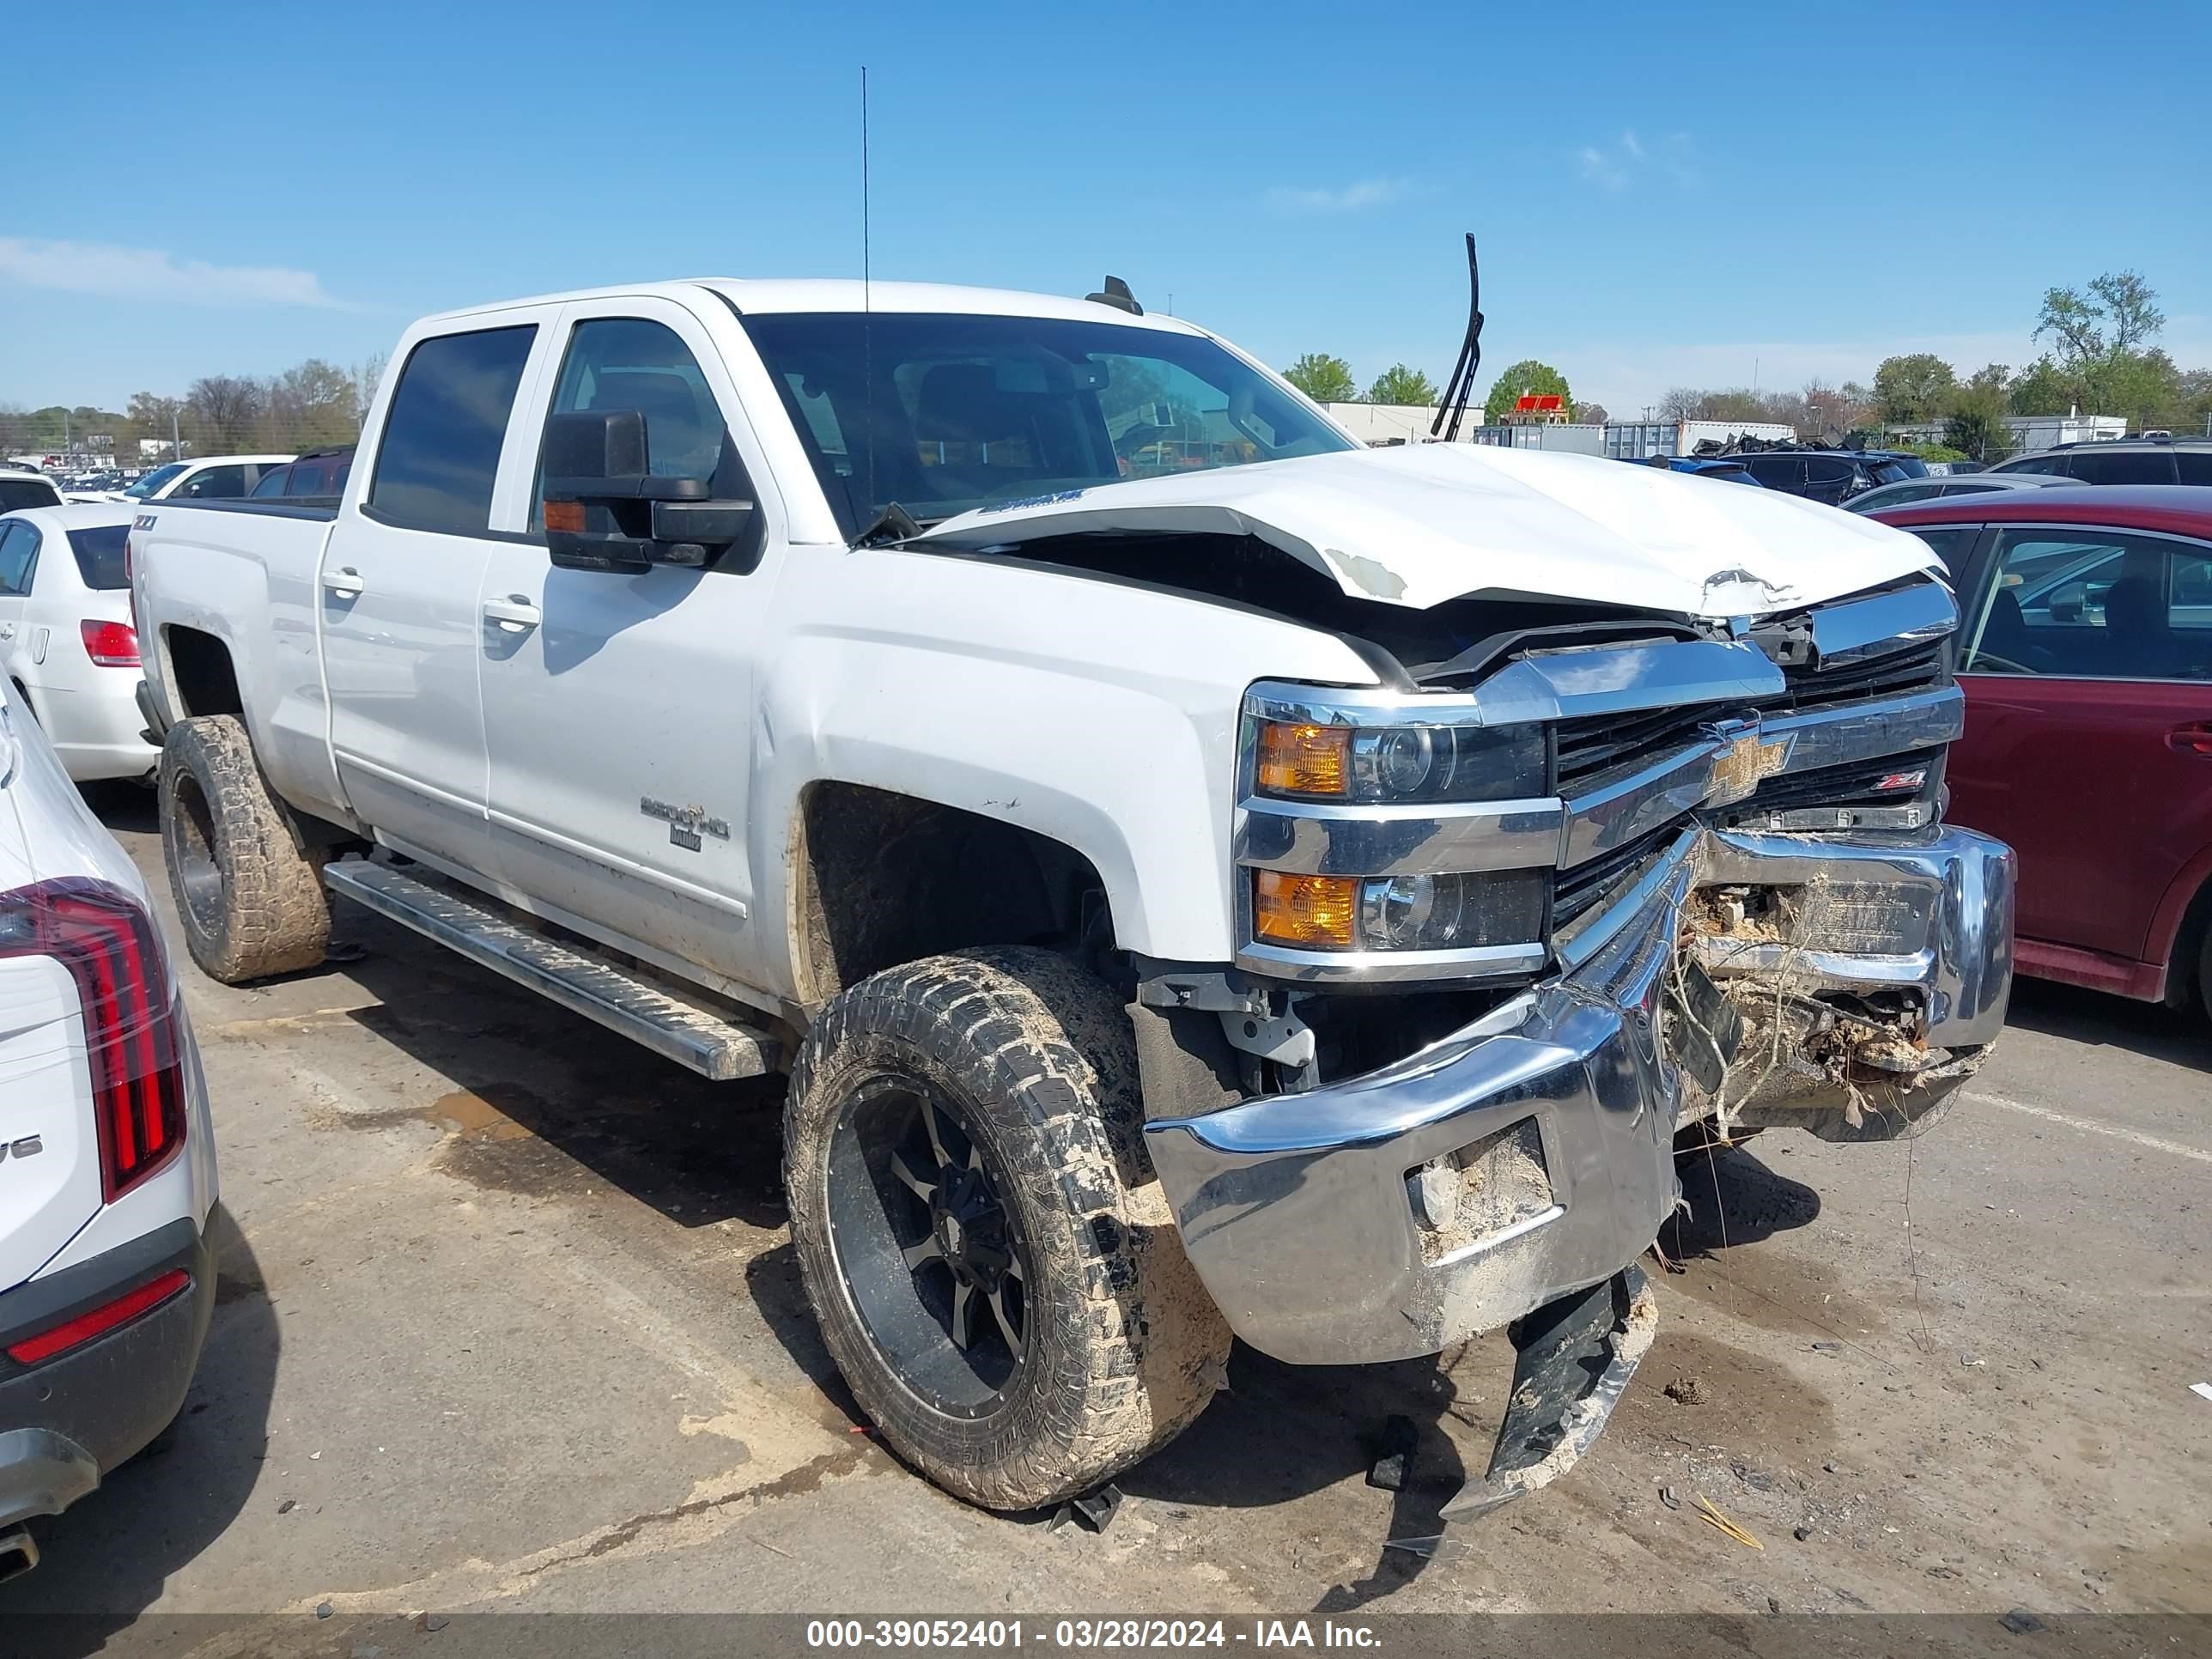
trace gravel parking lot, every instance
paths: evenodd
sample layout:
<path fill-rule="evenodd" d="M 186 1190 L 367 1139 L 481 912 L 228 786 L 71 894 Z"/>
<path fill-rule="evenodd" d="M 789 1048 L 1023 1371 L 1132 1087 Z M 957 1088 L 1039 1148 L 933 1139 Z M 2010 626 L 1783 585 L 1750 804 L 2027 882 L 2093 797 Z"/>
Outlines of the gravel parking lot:
<path fill-rule="evenodd" d="M 0 1594 L 0 1612 L 89 1612 L 126 1651 L 173 1642 L 173 1614 L 507 1610 L 1375 1611 L 2212 1612 L 2212 1404 L 2189 1389 L 2212 1377 L 2212 1038 L 2183 1015 L 2028 983 L 2006 1043 L 1957 1108 L 1915 1143 L 1852 1149 L 1774 1133 L 1691 1171 L 1655 1348 L 1606 1437 L 1570 1479 L 1430 1550 L 1439 1504 L 1486 1452 L 1510 1364 L 1502 1342 L 1374 1370 L 1293 1370 L 1240 1349 L 1224 1395 L 1190 1433 L 1123 1482 L 1127 1501 L 1103 1536 L 967 1510 L 904 1471 L 857 1425 L 810 1324 L 783 1224 L 776 1085 L 713 1086 L 358 911 L 339 914 L 348 962 L 260 989 L 226 990 L 179 961 L 215 1103 L 228 1218 L 219 1308 L 180 1441 L 45 1529 L 46 1566 Z M 1395 1496 L 1364 1485 L 1369 1440 L 1394 1411 L 1420 1426 L 1414 1488 Z M 168 906 L 149 794 L 124 787 L 96 800 Z M 1700 1493 L 1763 1544 L 1754 1550 L 1692 1512 Z"/>

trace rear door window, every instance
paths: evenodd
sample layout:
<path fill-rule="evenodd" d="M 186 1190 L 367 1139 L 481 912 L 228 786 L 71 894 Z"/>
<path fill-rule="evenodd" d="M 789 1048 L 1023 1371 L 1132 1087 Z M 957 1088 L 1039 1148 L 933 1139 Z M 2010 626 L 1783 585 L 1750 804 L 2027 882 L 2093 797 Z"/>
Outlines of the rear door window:
<path fill-rule="evenodd" d="M 277 467 L 264 472 L 252 491 L 252 499 L 264 499 L 280 496 L 285 492 L 286 483 L 289 474 L 286 468 Z"/>
<path fill-rule="evenodd" d="M 1754 456 L 1746 458 L 1744 464 L 1759 483 L 1765 487 L 1796 492 L 1803 483 L 1803 459 L 1795 455 Z"/>
<path fill-rule="evenodd" d="M 2006 466 L 2003 470 L 2008 472 L 2026 473 L 2046 476 L 2063 476 L 2066 471 L 2066 457 L 2063 455 L 2049 455 L 2036 457 Z"/>
<path fill-rule="evenodd" d="M 2176 483 L 2172 453 L 2164 450 L 2111 451 L 2084 451 L 2073 453 L 2069 468 L 2070 476 L 2083 483 L 2100 485 L 2167 485 Z"/>
<path fill-rule="evenodd" d="M 420 343 L 409 356 L 390 402 L 366 505 L 380 520 L 408 528 L 463 534 L 487 531 L 501 455 L 514 398 L 537 329 L 533 325 L 431 337 Z"/>
<path fill-rule="evenodd" d="M 121 525 L 70 529 L 66 535 L 84 585 L 94 590 L 121 590 L 129 586 L 125 552 L 128 527 Z"/>
<path fill-rule="evenodd" d="M 1850 462 L 1832 458 L 1815 456 L 1805 459 L 1806 477 L 1805 495 L 1811 499 L 1832 504 L 1840 502 L 1851 492 L 1855 479 L 1855 469 Z"/>
<path fill-rule="evenodd" d="M 2212 486 L 2212 452 L 2199 450 L 2175 452 L 2179 483 L 2185 485 Z"/>
<path fill-rule="evenodd" d="M 191 475 L 173 494 L 179 498 L 191 500 L 232 500 L 246 498 L 250 486 L 247 467 L 242 465 L 228 465 L 208 467 Z"/>

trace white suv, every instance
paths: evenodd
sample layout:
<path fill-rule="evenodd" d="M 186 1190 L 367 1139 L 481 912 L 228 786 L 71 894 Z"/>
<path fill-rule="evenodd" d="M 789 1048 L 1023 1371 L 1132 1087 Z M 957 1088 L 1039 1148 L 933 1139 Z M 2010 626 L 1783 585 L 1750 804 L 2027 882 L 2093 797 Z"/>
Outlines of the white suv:
<path fill-rule="evenodd" d="M 211 1128 L 197 1049 L 139 873 L 84 805 L 36 726 L 22 716 L 9 692 L 0 711 L 0 1581 L 29 1570 L 39 1558 L 25 1522 L 62 1511 L 160 1435 L 179 1413 L 208 1329 L 215 1286 L 208 1232 L 217 1187 Z"/>

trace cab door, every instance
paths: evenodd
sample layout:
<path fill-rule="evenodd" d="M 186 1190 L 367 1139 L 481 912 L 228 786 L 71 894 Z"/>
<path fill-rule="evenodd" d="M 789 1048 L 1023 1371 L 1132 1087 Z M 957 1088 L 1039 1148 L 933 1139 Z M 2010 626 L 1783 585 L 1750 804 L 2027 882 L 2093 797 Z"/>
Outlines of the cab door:
<path fill-rule="evenodd" d="M 468 331 L 427 336 L 416 343 L 399 365 L 363 487 L 342 507 L 324 551 L 316 593 L 333 757 L 343 794 L 356 816 L 403 847 L 473 868 L 483 854 L 486 779 L 483 716 L 478 679 L 478 587 L 494 547 L 490 514 L 520 393 L 538 330 L 536 318 L 525 314 Z"/>
<path fill-rule="evenodd" d="M 757 984 L 750 912 L 756 887 L 747 825 L 754 736 L 753 672 L 764 635 L 780 532 L 775 502 L 752 494 L 766 470 L 718 348 L 699 316 L 672 299 L 635 297 L 574 302 L 562 311 L 548 390 L 533 415 L 538 434 L 548 414 L 633 408 L 645 414 L 649 467 L 655 474 L 713 478 L 715 495 L 757 500 L 753 541 L 702 570 L 659 565 L 639 575 L 552 568 L 544 542 L 534 464 L 524 509 L 531 534 L 495 547 L 483 573 L 479 646 L 489 770 L 489 866 L 505 883 L 568 916 L 716 975 Z"/>

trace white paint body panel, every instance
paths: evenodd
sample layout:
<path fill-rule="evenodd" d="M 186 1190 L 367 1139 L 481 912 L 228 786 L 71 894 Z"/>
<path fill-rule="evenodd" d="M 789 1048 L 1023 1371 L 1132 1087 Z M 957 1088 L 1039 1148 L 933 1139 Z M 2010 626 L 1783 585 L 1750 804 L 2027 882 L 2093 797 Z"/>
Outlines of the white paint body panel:
<path fill-rule="evenodd" d="M 1073 847 L 1101 872 L 1121 945 L 1164 959 L 1227 961 L 1234 949 L 1229 850 L 1237 708 L 1255 679 L 1374 685 L 1367 661 L 1335 635 L 1244 609 L 957 552 L 1085 528 L 1232 528 L 1266 537 L 1362 596 L 1418 606 L 1489 589 L 1715 616 L 1796 608 L 1928 568 L 1930 556 L 1914 538 L 1828 508 L 1607 461 L 1456 446 L 1346 453 L 1098 487 L 1062 501 L 967 515 L 906 550 L 850 550 L 738 313 L 860 309 L 858 283 L 711 281 L 551 296 L 424 319 L 397 347 L 334 521 L 187 508 L 161 512 L 135 537 L 138 612 L 153 635 L 181 623 L 216 633 L 233 653 L 257 750 L 280 793 L 316 815 L 366 828 L 525 907 L 769 1006 L 800 1001 L 787 861 L 803 792 L 824 780 L 866 785 L 1003 818 Z M 638 576 L 555 570 L 526 532 L 537 446 L 570 330 L 597 316 L 648 317 L 672 328 L 696 356 L 752 479 L 767 537 L 750 574 L 660 568 Z M 540 330 L 510 418 L 485 538 L 423 537 L 364 515 L 385 410 L 414 345 L 428 336 L 522 323 Z M 1201 335 L 1192 325 L 1060 298 L 885 283 L 869 296 L 876 310 L 1031 315 Z M 682 848 L 644 799 L 721 819 L 731 833 Z M 148 680 L 166 714 L 179 714 L 167 652 L 149 650 Z M 341 617 L 320 578 L 349 566 L 366 591 Z"/>
<path fill-rule="evenodd" d="M 218 1190 L 212 1127 L 197 1048 L 179 999 L 174 1012 L 185 1071 L 186 1125 L 184 1150 L 167 1166 L 104 1207 L 84 1027 L 74 981 L 67 969 L 52 957 L 0 957 L 0 1141 L 38 1135 L 43 1146 L 34 1156 L 0 1159 L 0 1290 L 90 1258 L 184 1216 L 204 1231 Z M 23 719 L 9 693 L 0 720 L 0 895 L 42 880 L 82 876 L 109 883 L 148 902 L 143 884 L 132 863 L 87 808 L 39 730 Z"/>

